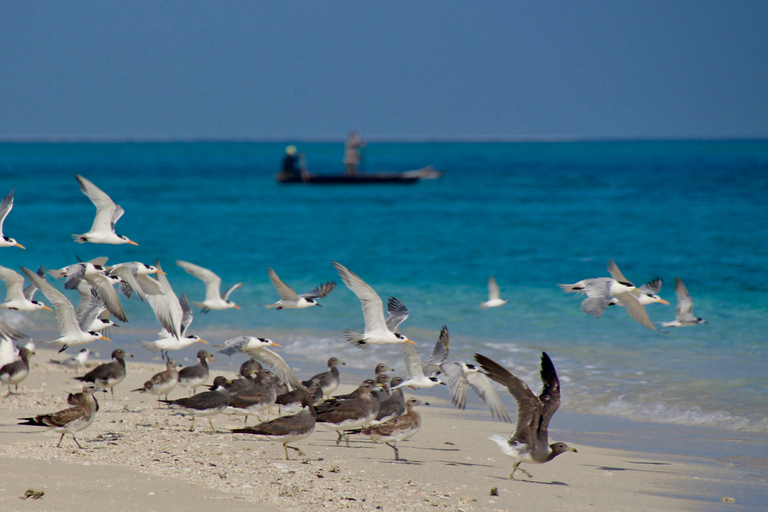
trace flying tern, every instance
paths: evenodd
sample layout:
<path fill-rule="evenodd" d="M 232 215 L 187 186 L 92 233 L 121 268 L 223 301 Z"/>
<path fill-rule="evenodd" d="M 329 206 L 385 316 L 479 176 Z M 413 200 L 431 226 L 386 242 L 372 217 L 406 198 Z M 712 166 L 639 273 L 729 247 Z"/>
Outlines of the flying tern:
<path fill-rule="evenodd" d="M 64 351 L 70 346 L 86 344 L 100 339 L 110 341 L 109 339 L 96 332 L 83 331 L 78 324 L 74 306 L 63 294 L 34 272 L 21 266 L 23 272 L 31 282 L 35 284 L 51 303 L 55 308 L 59 324 L 61 336 L 57 339 L 48 343 L 49 347 L 61 347 L 59 352 Z"/>
<path fill-rule="evenodd" d="M 13 206 L 14 198 L 13 194 L 14 190 L 12 189 L 0 202 L 0 247 L 9 247 L 16 246 L 25 249 L 24 245 L 19 244 L 15 239 L 8 237 L 3 234 L 3 224 L 6 218 Z"/>
<path fill-rule="evenodd" d="M 270 305 L 266 305 L 267 308 L 275 308 L 279 310 L 284 308 L 289 309 L 302 309 L 314 306 L 321 306 L 316 300 L 327 296 L 335 287 L 335 282 L 330 281 L 320 285 L 311 291 L 300 295 L 282 281 L 277 274 L 272 268 L 268 268 L 267 272 L 270 279 L 281 297 L 281 299 L 275 303 Z"/>
<path fill-rule="evenodd" d="M 388 326 L 383 313 L 383 304 L 379 296 L 373 289 L 354 273 L 342 265 L 336 262 L 332 262 L 347 287 L 352 290 L 361 302 L 364 316 L 365 324 L 364 333 L 345 331 L 347 341 L 360 348 L 365 348 L 373 344 L 382 344 L 415 343 L 403 335 L 395 332 Z"/>
<path fill-rule="evenodd" d="M 707 323 L 704 319 L 695 316 L 692 312 L 693 306 L 693 302 L 689 293 L 682 280 L 676 276 L 675 291 L 677 298 L 677 312 L 675 320 L 670 322 L 663 322 L 661 326 L 668 327 L 680 327 L 689 326 Z"/>
<path fill-rule="evenodd" d="M 507 303 L 509 301 L 500 297 L 500 290 L 498 285 L 494 277 L 490 275 L 488 282 L 488 300 L 480 304 L 481 308 L 484 309 L 495 307 L 499 307 Z"/>
<path fill-rule="evenodd" d="M 223 295 L 220 293 L 221 279 L 217 274 L 203 267 L 178 259 L 175 263 L 189 274 L 203 281 L 205 285 L 206 291 L 204 302 L 193 302 L 194 305 L 200 308 L 204 314 L 210 310 L 240 309 L 240 307 L 228 299 L 232 292 L 242 287 L 243 283 L 239 282 L 230 287 Z"/>
<path fill-rule="evenodd" d="M 79 243 L 122 244 L 138 245 L 139 244 L 122 235 L 115 234 L 115 225 L 124 213 L 123 208 L 115 203 L 110 197 L 90 181 L 82 176 L 76 175 L 77 180 L 83 193 L 87 196 L 96 207 L 97 211 L 90 231 L 84 234 L 76 234 L 72 235 L 74 240 Z"/>

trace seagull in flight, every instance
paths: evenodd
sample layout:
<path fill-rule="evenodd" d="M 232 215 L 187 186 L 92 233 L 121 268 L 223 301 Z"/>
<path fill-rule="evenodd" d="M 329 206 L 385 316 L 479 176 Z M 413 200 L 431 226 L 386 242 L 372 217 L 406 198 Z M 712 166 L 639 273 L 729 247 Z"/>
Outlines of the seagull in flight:
<path fill-rule="evenodd" d="M 217 274 L 203 267 L 179 259 L 175 263 L 189 274 L 203 281 L 206 288 L 205 300 L 202 302 L 193 302 L 193 304 L 201 309 L 204 314 L 211 310 L 240 309 L 240 307 L 233 302 L 229 301 L 229 297 L 232 292 L 242 287 L 243 283 L 239 282 L 235 284 L 227 290 L 225 294 L 221 295 L 220 291 L 221 279 Z"/>
<path fill-rule="evenodd" d="M 123 244 L 129 244 L 138 246 L 139 244 L 122 235 L 115 234 L 115 225 L 125 212 L 122 207 L 114 203 L 110 197 L 90 181 L 82 176 L 76 175 L 77 180 L 83 193 L 87 196 L 96 207 L 97 211 L 90 231 L 84 234 L 76 234 L 72 235 L 74 240 L 78 243 Z"/>
<path fill-rule="evenodd" d="M 342 265 L 336 262 L 332 262 L 347 287 L 352 290 L 361 302 L 364 316 L 365 324 L 364 333 L 345 331 L 347 341 L 360 348 L 366 348 L 372 344 L 382 344 L 415 343 L 403 335 L 395 332 L 388 326 L 383 313 L 383 304 L 379 296 L 373 289 L 354 273 Z"/>
<path fill-rule="evenodd" d="M 275 308 L 278 310 L 285 308 L 290 309 L 302 309 L 314 306 L 321 306 L 315 299 L 323 298 L 333 291 L 335 287 L 335 282 L 330 281 L 320 285 L 311 291 L 303 294 L 299 295 L 279 278 L 277 274 L 272 268 L 268 268 L 267 271 L 269 277 L 282 299 L 273 304 L 264 306 L 267 308 Z"/>
<path fill-rule="evenodd" d="M 24 245 L 19 244 L 15 239 L 8 237 L 3 234 L 3 224 L 7 216 L 13 207 L 14 198 L 13 194 L 15 189 L 12 189 L 0 202 L 0 247 L 9 247 L 16 246 L 25 249 Z"/>
<path fill-rule="evenodd" d="M 488 282 L 488 300 L 480 304 L 481 308 L 484 309 L 495 307 L 499 307 L 507 303 L 509 300 L 500 298 L 500 290 L 494 276 L 490 276 Z"/>

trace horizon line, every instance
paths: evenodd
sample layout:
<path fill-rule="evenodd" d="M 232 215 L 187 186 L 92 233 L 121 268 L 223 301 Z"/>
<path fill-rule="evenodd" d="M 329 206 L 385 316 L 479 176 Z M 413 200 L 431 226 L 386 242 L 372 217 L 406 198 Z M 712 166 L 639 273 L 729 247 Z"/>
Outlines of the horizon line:
<path fill-rule="evenodd" d="M 768 140 L 768 136 L 736 136 L 686 137 L 682 136 L 610 137 L 598 137 L 558 135 L 531 135 L 527 136 L 481 136 L 435 137 L 421 136 L 411 137 L 373 136 L 364 138 L 370 143 L 434 143 L 438 144 L 449 143 L 533 143 L 584 142 L 671 142 L 722 141 L 761 141 Z M 175 143 L 261 143 L 265 144 L 306 143 L 344 143 L 346 137 L 337 138 L 323 137 L 239 137 L 226 138 L 210 137 L 169 137 L 95 136 L 64 136 L 60 135 L 30 136 L 23 135 L 5 136 L 0 135 L 0 143 Z"/>

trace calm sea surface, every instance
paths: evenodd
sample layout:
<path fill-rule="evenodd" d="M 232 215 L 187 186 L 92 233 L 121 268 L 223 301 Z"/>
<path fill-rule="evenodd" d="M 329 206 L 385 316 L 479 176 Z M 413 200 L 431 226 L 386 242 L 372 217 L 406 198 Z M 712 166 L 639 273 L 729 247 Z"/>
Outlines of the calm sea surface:
<path fill-rule="evenodd" d="M 552 356 L 562 381 L 564 414 L 598 414 L 624 420 L 724 429 L 743 436 L 768 434 L 768 141 L 672 141 L 664 142 L 424 143 L 373 143 L 366 148 L 364 166 L 368 171 L 401 171 L 433 164 L 445 177 L 408 186 L 323 186 L 279 185 L 274 181 L 285 143 L 0 143 L 0 194 L 15 188 L 15 204 L 2 229 L 28 248 L 0 248 L 0 265 L 58 268 L 81 259 L 107 255 L 111 262 L 160 260 L 177 292 L 202 300 L 203 285 L 173 264 L 179 258 L 213 269 L 227 286 L 242 280 L 245 286 L 231 297 L 243 310 L 196 314 L 192 330 L 216 343 L 238 334 L 267 335 L 284 346 L 280 351 L 292 366 L 307 374 L 321 371 L 330 353 L 345 359 L 351 384 L 382 360 L 403 371 L 399 348 L 389 346 L 360 351 L 343 342 L 343 329 L 362 329 L 360 302 L 339 280 L 330 260 L 349 266 L 385 298 L 395 295 L 411 309 L 403 329 L 427 355 L 444 323 L 451 331 L 451 358 L 469 361 L 475 351 L 499 360 L 539 390 L 538 367 L 541 350 Z M 581 312 L 579 296 L 564 294 L 556 285 L 604 275 L 609 258 L 636 284 L 660 277 L 665 281 L 660 295 L 672 303 L 646 307 L 654 323 L 675 318 L 674 277 L 681 276 L 695 300 L 694 312 L 710 323 L 661 333 L 642 327 L 617 306 L 597 320 Z M 140 246 L 75 245 L 70 235 L 89 230 L 96 209 L 79 190 L 74 174 L 87 176 L 127 211 L 116 227 Z M 156 357 L 139 346 L 138 339 L 152 339 L 158 327 L 148 306 L 134 299 L 125 303 L 130 323 L 112 331 L 114 343 L 98 342 L 91 347 L 105 355 L 116 345 L 127 346 L 141 359 Z M 258 307 L 278 299 L 264 271 L 269 265 L 300 294 L 329 279 L 340 284 L 319 309 L 274 311 Z M 313 173 L 341 172 L 342 143 L 297 143 Z M 56 327 L 54 314 L 43 312 L 27 315 L 4 313 L 3 319 L 45 341 Z M 494 275 L 509 303 L 502 308 L 480 311 L 489 275 Z M 234 368 L 243 358 L 220 361 L 219 368 Z M 192 361 L 197 345 L 177 355 Z"/>

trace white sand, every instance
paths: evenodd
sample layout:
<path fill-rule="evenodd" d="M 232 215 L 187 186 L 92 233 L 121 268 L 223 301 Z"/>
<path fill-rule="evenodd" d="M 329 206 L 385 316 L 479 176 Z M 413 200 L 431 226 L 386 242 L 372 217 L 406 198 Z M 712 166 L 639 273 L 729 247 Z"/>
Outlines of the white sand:
<path fill-rule="evenodd" d="M 197 432 L 188 432 L 190 420 L 158 403 L 153 395 L 129 392 L 161 369 L 161 365 L 128 363 L 128 379 L 118 386 L 115 400 L 98 393 L 101 408 L 93 425 L 77 436 L 85 450 L 79 450 L 69 434 L 57 449 L 58 434 L 50 430 L 17 425 L 18 418 L 64 409 L 67 392 L 79 390 L 73 373 L 45 362 L 61 356 L 39 349 L 29 378 L 23 382 L 21 394 L 0 398 L 0 510 L 51 510 L 81 512 L 85 510 L 196 510 L 249 511 L 341 509 L 368 510 L 487 510 L 566 511 L 714 510 L 724 507 L 738 507 L 739 496 L 729 495 L 730 483 L 742 477 L 738 470 L 702 460 L 574 445 L 580 453 L 566 453 L 546 465 L 524 466 L 535 478 L 510 482 L 511 462 L 487 436 L 510 433 L 513 426 L 490 420 L 490 415 L 438 406 L 420 406 L 423 417 L 422 430 L 410 440 L 399 444 L 401 457 L 408 460 L 395 463 L 391 448 L 356 438 L 350 448 L 335 445 L 336 433 L 319 424 L 311 438 L 296 443 L 307 455 L 286 462 L 282 445 L 225 432 L 242 425 L 242 416 L 226 414 L 212 418 L 220 433 L 212 434 L 205 418 L 196 420 Z M 46 492 L 39 500 L 19 498 L 27 489 Z M 186 391 L 178 387 L 170 397 L 185 396 Z M 723 503 L 723 497 L 736 498 L 736 504 Z M 355 383 L 349 381 L 343 389 L 351 389 Z"/>

